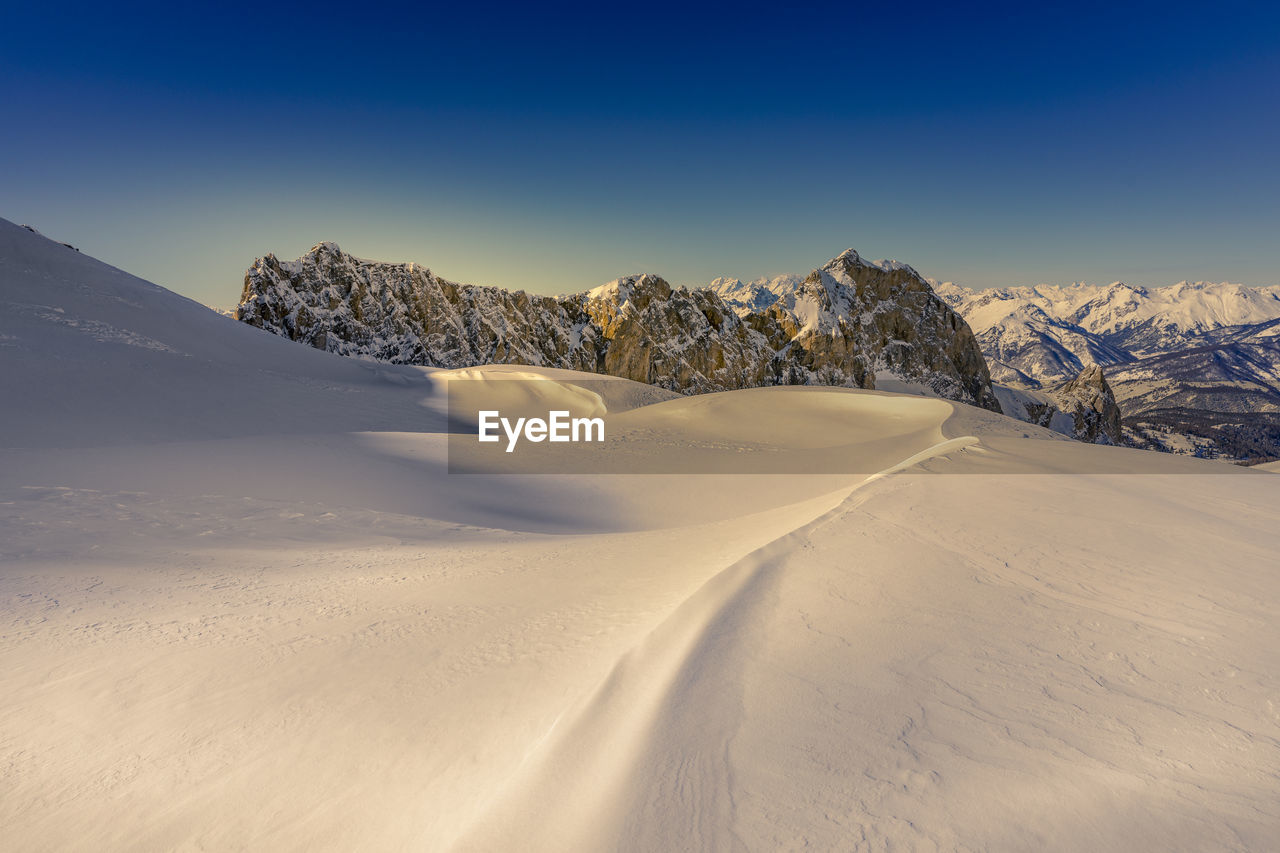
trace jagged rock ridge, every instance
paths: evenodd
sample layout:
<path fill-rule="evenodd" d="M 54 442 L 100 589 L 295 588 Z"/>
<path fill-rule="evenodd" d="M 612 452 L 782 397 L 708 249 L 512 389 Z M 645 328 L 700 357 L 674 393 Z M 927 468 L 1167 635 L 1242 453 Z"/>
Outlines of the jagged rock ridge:
<path fill-rule="evenodd" d="M 418 264 L 391 264 L 354 258 L 331 243 L 321 243 L 297 261 L 281 261 L 271 255 L 258 259 L 248 271 L 237 316 L 242 321 L 327 351 L 402 363 L 457 367 L 489 363 L 512 363 L 559 367 L 619 376 L 683 392 L 696 393 L 775 384 L 816 384 L 874 388 L 876 372 L 883 371 L 926 385 L 941 396 L 999 411 L 984 358 L 966 322 L 934 293 L 926 280 L 905 264 L 867 262 L 850 249 L 802 279 L 774 280 L 778 293 L 757 311 L 737 312 L 717 290 L 676 288 L 655 274 L 629 276 L 584 293 L 556 298 L 446 281 Z"/>

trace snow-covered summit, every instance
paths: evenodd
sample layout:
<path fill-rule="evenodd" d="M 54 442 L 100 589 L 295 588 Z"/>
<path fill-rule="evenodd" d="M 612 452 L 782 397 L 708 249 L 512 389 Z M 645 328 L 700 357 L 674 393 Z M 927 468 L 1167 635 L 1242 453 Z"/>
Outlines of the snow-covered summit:
<path fill-rule="evenodd" d="M 848 265 L 856 265 L 870 267 L 887 272 L 904 271 L 917 276 L 917 272 L 909 265 L 893 259 L 883 259 L 875 261 L 871 261 L 864 258 L 855 249 L 849 248 L 831 260 L 822 267 L 826 269 L 839 269 Z"/>
<path fill-rule="evenodd" d="M 618 278 L 605 283 L 587 291 L 585 297 L 589 300 L 601 300 L 615 302 L 620 305 L 630 301 L 638 288 L 644 288 L 662 280 L 661 276 L 651 273 L 639 273 Z"/>
<path fill-rule="evenodd" d="M 762 312 L 788 293 L 793 293 L 806 278 L 804 274 L 785 274 L 771 277 L 761 277 L 745 282 L 736 278 L 721 277 L 714 279 L 707 285 L 707 289 L 718 295 L 736 311 L 741 314 Z"/>
<path fill-rule="evenodd" d="M 741 314 L 760 311 L 777 302 L 790 308 L 795 304 L 795 296 L 810 276 L 805 274 L 790 273 L 771 277 L 761 277 L 745 282 L 736 278 L 720 277 L 712 280 L 707 287 L 720 296 Z M 896 260 L 888 259 L 869 261 L 861 256 L 857 250 L 849 248 L 822 265 L 817 271 L 825 271 L 829 277 L 845 285 L 850 285 L 853 280 L 847 272 L 852 268 L 864 268 L 886 272 L 903 272 L 915 278 L 922 278 L 910 265 Z"/>

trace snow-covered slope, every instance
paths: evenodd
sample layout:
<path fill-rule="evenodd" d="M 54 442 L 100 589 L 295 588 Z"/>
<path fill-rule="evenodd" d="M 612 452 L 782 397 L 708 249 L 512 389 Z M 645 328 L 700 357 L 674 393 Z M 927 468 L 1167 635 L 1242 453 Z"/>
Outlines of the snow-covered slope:
<path fill-rule="evenodd" d="M 786 276 L 759 284 L 751 293 L 762 310 L 741 315 L 720 294 L 734 288 L 677 289 L 655 274 L 627 276 L 582 294 L 554 298 L 450 282 L 415 264 L 390 264 L 358 259 L 323 242 L 295 262 L 260 257 L 248 271 L 238 315 L 241 321 L 323 350 L 401 363 L 454 368 L 487 363 L 512 363 L 605 373 L 688 393 L 783 384 L 814 384 L 873 388 L 876 373 L 883 370 L 928 386 L 941 396 L 989 408 L 996 407 L 985 363 L 967 326 L 910 267 L 894 262 L 867 264 L 851 249 L 800 280 Z"/>
<path fill-rule="evenodd" d="M 424 383 L 422 372 L 386 364 L 337 359 L 283 341 L 6 221 L 0 219 L 0 398 L 6 402 L 0 424 L 0 448 L 25 448 L 119 444 L 166 440 L 179 435 L 190 439 L 223 438 L 316 429 L 351 430 L 419 427 L 435 418 L 399 390 L 407 383 Z"/>
<path fill-rule="evenodd" d="M 338 358 L 240 324 L 0 221 L 3 410 L 0 432 L 0 819 L 6 850 L 565 850 L 813 849 L 1264 850 L 1280 832 L 1280 671 L 1273 614 L 1280 602 L 1280 478 L 1268 472 L 1076 442 L 968 405 L 847 388 L 774 387 L 679 398 L 629 381 L 539 367 L 477 367 L 463 375 Z M 440 392 L 446 380 L 506 386 L 513 374 L 531 375 L 548 406 L 580 398 L 588 381 L 635 471 L 673 457 L 687 471 L 736 455 L 744 465 L 791 454 L 828 475 L 531 475 L 522 455 L 488 474 L 448 474 Z"/>

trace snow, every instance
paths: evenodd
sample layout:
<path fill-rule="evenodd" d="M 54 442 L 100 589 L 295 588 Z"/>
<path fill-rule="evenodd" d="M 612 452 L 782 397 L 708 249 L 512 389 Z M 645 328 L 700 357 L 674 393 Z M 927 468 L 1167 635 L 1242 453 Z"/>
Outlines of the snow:
<path fill-rule="evenodd" d="M 740 315 L 762 312 L 775 302 L 786 299 L 789 294 L 793 294 L 803 283 L 807 276 L 799 274 L 785 274 L 777 276 L 757 278 L 747 282 L 734 278 L 721 277 L 714 279 L 707 285 L 707 289 L 718 295 Z"/>
<path fill-rule="evenodd" d="M 761 277 L 745 282 L 738 278 L 716 277 L 706 287 L 722 298 L 741 315 L 762 311 L 772 304 L 778 302 L 789 309 L 795 304 L 796 296 L 809 276 L 802 274 L 789 273 L 770 277 Z M 842 263 L 846 261 L 859 265 L 877 268 L 886 272 L 905 271 L 914 276 L 919 275 L 910 265 L 893 259 L 869 261 L 861 257 L 857 251 L 851 248 L 844 251 L 826 264 L 821 271 L 833 280 L 848 287 L 854 284 L 843 268 Z"/>
<path fill-rule="evenodd" d="M 0 825 L 11 849 L 601 850 L 754 849 L 1266 849 L 1280 831 L 1280 671 L 1274 615 L 1280 599 L 1280 478 L 1242 468 L 1054 439 L 1049 432 L 943 399 L 828 388 L 768 388 L 680 398 L 623 380 L 516 365 L 452 373 L 341 358 L 251 328 L 1 220 L 0 227 L 0 745 Z M 659 457 L 696 471 L 712 441 L 737 445 L 743 458 L 790 452 L 840 474 L 692 475 L 448 475 L 441 389 L 454 378 L 497 386 L 513 376 L 537 376 L 538 392 L 604 409 L 610 428 L 625 430 L 637 473 Z"/>
<path fill-rule="evenodd" d="M 1080 346 L 1071 344 L 1062 334 L 1085 340 L 1096 350 L 1109 348 L 1115 352 L 1091 355 L 1093 360 L 1103 364 L 1203 343 L 1205 334 L 1228 327 L 1260 324 L 1280 318 L 1280 286 L 1254 287 L 1231 283 L 1184 282 L 1164 287 L 1140 288 L 1117 281 L 1103 287 L 1080 284 L 1067 287 L 1043 285 L 986 290 L 971 290 L 949 283 L 934 283 L 936 292 L 964 316 L 977 336 L 1029 324 L 1058 337 L 1057 341 L 1083 356 Z"/>
<path fill-rule="evenodd" d="M 1246 459 L 1273 452 L 1275 424 L 1269 414 L 1280 408 L 1280 350 L 1275 344 L 1280 321 L 1280 287 L 1250 287 L 1228 283 L 1186 283 L 1148 289 L 1115 282 L 1107 286 L 1027 287 L 974 292 L 950 283 L 934 283 L 936 292 L 971 323 L 995 381 L 1025 387 L 1039 387 L 1068 380 L 1090 362 L 1102 365 L 1125 421 L 1126 436 L 1139 446 L 1190 454 Z M 1246 415 L 1234 429 L 1218 422 L 1226 412 Z"/>
<path fill-rule="evenodd" d="M 1000 404 L 1002 412 L 1007 416 L 1021 421 L 1034 422 L 1030 415 L 1032 407 L 1045 407 L 1050 412 L 1048 422 L 1043 425 L 1053 433 L 1069 437 L 1076 437 L 1076 424 L 1073 416 L 1061 410 L 1063 403 L 1046 393 L 1037 390 L 1017 388 L 993 382 L 993 390 Z"/>
<path fill-rule="evenodd" d="M 930 397 L 938 397 L 938 393 L 926 385 L 903 377 L 889 369 L 880 369 L 875 372 L 875 386 L 877 390 L 900 394 Z"/>
<path fill-rule="evenodd" d="M 639 279 L 644 278 L 646 274 L 637 274 L 639 275 L 628 276 L 613 280 L 588 291 L 587 299 L 601 299 L 614 300 L 620 305 L 626 303 L 630 298 Z"/>

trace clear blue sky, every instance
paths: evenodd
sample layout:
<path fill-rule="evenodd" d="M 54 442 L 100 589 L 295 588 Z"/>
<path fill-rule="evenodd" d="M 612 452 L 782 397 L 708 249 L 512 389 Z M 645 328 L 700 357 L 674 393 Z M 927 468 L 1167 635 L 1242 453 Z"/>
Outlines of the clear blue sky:
<path fill-rule="evenodd" d="M 628 272 L 655 271 L 678 283 L 808 270 L 847 247 L 910 262 L 924 273 L 977 287 L 1084 279 L 1161 285 L 1185 278 L 1280 284 L 1280 12 L 1274 4 L 912 4 L 697 7 L 691 4 L 573 5 L 381 4 L 141 4 L 6 2 L 0 31 L 0 216 L 32 225 L 118 266 L 213 305 L 234 305 L 248 264 L 266 251 L 293 258 L 322 239 L 369 258 L 419 261 L 449 278 L 547 292 L 579 290 Z"/>

